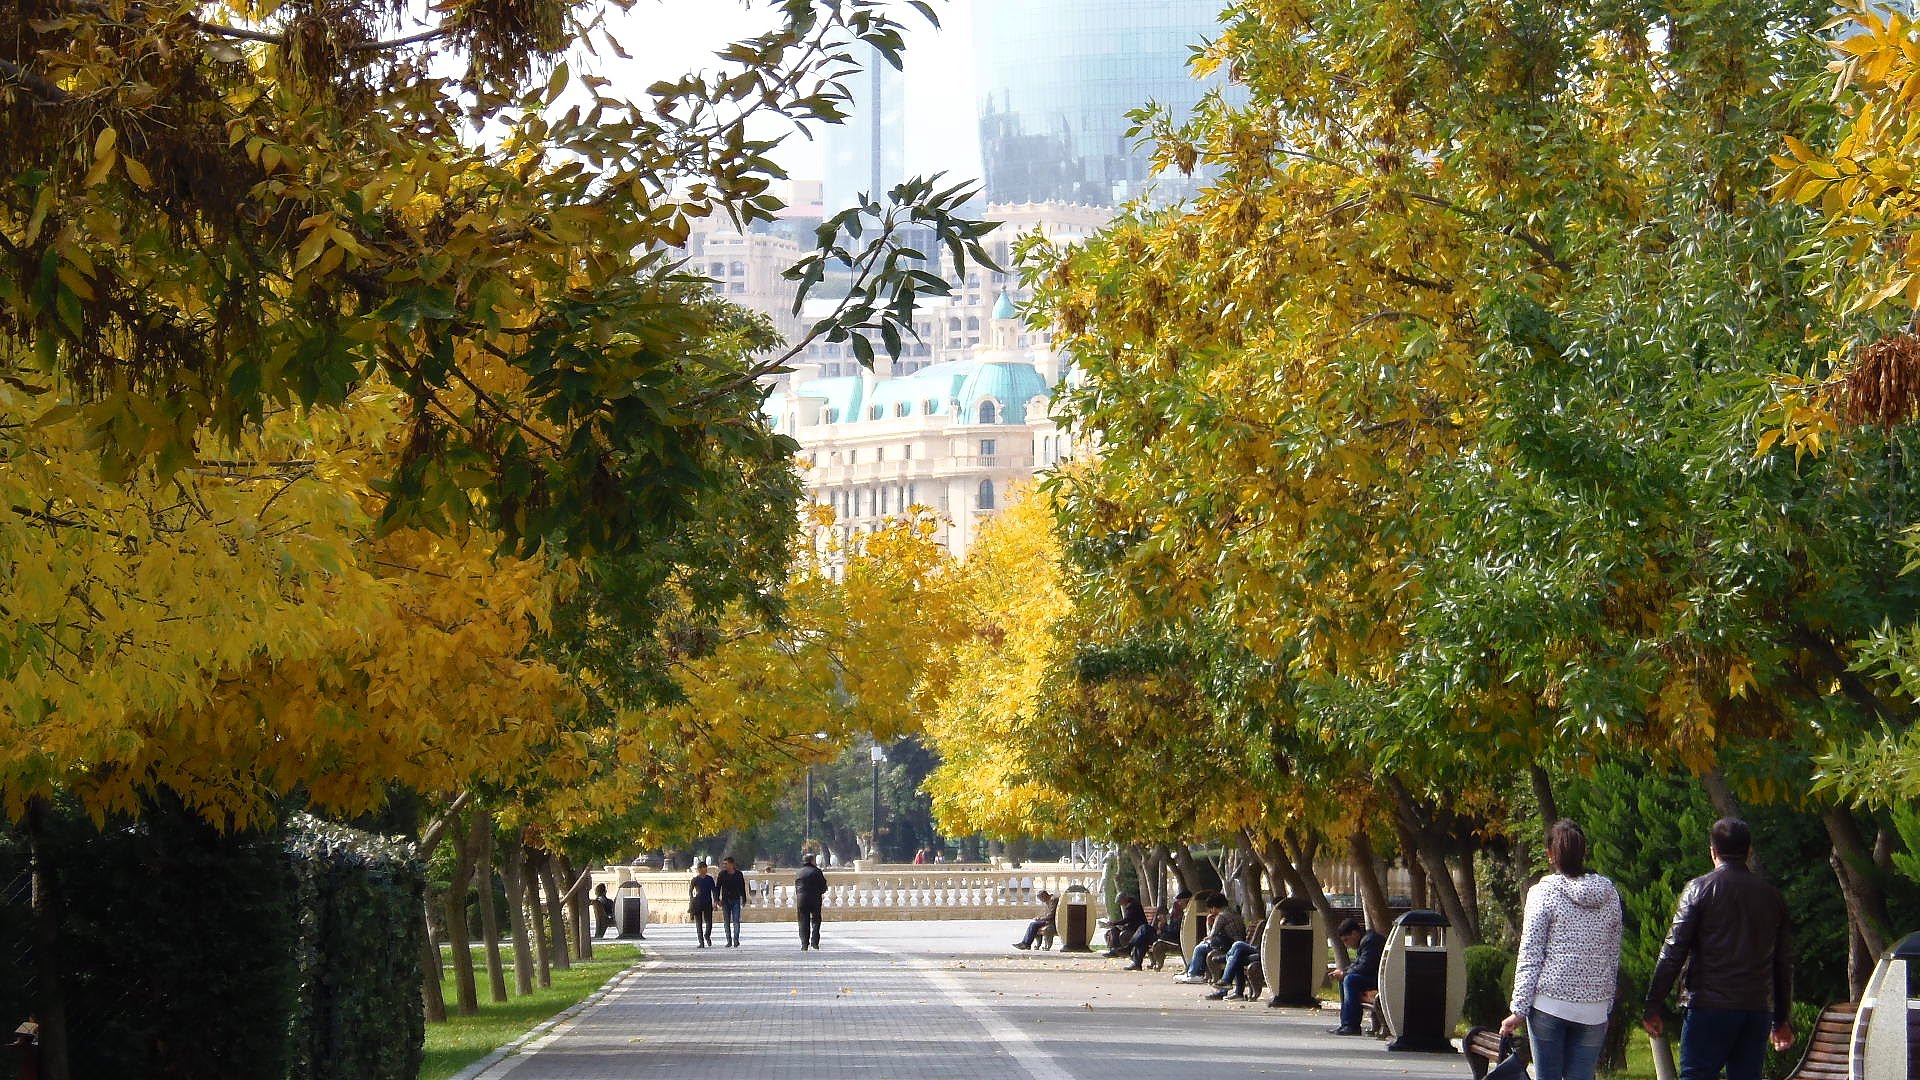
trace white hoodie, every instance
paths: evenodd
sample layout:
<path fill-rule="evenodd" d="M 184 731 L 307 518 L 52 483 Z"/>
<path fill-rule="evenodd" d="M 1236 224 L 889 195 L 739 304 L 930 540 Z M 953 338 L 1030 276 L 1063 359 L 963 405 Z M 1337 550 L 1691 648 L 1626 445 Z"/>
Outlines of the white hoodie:
<path fill-rule="evenodd" d="M 1543 1011 L 1578 1023 L 1604 1023 L 1615 993 L 1622 932 L 1622 905 L 1613 884 L 1603 876 L 1589 872 L 1576 879 L 1553 874 L 1541 879 L 1528 893 L 1511 1005 L 1512 1011 L 1523 1018 L 1537 1006 Z"/>

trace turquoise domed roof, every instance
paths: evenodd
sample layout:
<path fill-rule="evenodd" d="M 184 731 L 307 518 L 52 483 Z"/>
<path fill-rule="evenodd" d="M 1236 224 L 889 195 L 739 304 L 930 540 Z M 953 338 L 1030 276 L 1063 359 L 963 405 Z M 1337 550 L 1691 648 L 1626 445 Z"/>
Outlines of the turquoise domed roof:
<path fill-rule="evenodd" d="M 1045 380 L 1031 364 L 990 362 L 971 365 L 974 369 L 963 383 L 957 396 L 962 403 L 964 421 L 979 422 L 979 404 L 989 399 L 997 403 L 997 423 L 1019 424 L 1027 422 L 1027 406 L 1030 399 L 1050 397 L 1050 389 Z"/>
<path fill-rule="evenodd" d="M 794 396 L 821 400 L 827 409 L 835 412 L 839 423 L 862 419 L 861 410 L 864 393 L 863 378 L 855 376 L 818 379 L 799 384 L 794 389 Z"/>
<path fill-rule="evenodd" d="M 1009 320 L 1017 318 L 1017 312 L 1010 294 L 1003 292 L 996 303 L 991 317 L 996 320 Z"/>

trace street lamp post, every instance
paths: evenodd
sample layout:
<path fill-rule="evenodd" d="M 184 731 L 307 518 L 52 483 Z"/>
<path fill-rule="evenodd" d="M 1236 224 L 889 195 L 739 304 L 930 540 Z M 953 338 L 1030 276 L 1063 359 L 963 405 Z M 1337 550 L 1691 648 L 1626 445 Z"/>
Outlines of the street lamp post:
<path fill-rule="evenodd" d="M 807 764 L 804 799 L 802 855 L 810 850 L 813 838 L 812 832 L 814 799 L 814 764 L 810 759 Z M 824 742 L 830 737 L 826 731 L 814 732 L 812 738 L 817 742 Z"/>
<path fill-rule="evenodd" d="M 873 841 L 872 857 L 877 864 L 879 860 L 880 844 L 879 840 L 878 821 L 880 812 L 879 777 L 880 766 L 886 759 L 884 750 L 875 744 L 870 750 L 872 769 L 872 799 L 871 822 Z"/>

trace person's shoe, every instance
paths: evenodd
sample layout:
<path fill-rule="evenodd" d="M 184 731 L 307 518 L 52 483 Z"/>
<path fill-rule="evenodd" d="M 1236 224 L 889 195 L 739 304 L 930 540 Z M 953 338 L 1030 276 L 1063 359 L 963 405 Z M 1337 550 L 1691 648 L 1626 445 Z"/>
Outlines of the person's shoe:
<path fill-rule="evenodd" d="M 1283 1007 L 1282 1001 L 1276 996 L 1275 998 L 1268 1001 L 1267 1003 L 1267 1007 L 1272 1008 L 1279 1008 Z"/>
<path fill-rule="evenodd" d="M 1182 974 L 1175 979 L 1176 983 L 1187 984 L 1198 984 L 1206 982 L 1206 979 L 1202 976 L 1190 974 Z"/>
<path fill-rule="evenodd" d="M 1327 1030 L 1327 1033 L 1338 1036 L 1359 1036 L 1363 1034 L 1359 1028 L 1342 1026 Z"/>
<path fill-rule="evenodd" d="M 1142 970 L 1142 965 L 1137 961 L 1126 966 L 1122 970 L 1135 971 Z"/>
<path fill-rule="evenodd" d="M 1223 1000 L 1227 997 L 1228 991 L 1220 989 L 1212 992 L 1204 996 L 1204 1000 L 1215 1000 L 1213 1001 Z"/>
<path fill-rule="evenodd" d="M 1108 950 L 1103 954 L 1105 958 L 1117 958 L 1124 954 L 1119 950 Z"/>
<path fill-rule="evenodd" d="M 1248 995 L 1240 992 L 1235 991 L 1228 993 L 1226 1000 L 1234 1001 L 1253 1000 L 1252 995 Z"/>
<path fill-rule="evenodd" d="M 1030 948 L 1029 944 L 1022 942 L 1016 942 L 1012 944 L 1013 948 L 1024 951 L 1028 950 Z"/>

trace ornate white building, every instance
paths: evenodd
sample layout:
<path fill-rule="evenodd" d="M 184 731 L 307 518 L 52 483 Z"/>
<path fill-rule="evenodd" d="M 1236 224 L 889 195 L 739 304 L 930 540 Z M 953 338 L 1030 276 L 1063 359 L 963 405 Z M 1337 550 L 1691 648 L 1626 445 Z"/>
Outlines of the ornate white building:
<path fill-rule="evenodd" d="M 800 443 L 809 500 L 834 508 L 841 540 L 850 540 L 919 506 L 942 522 L 937 537 L 955 557 L 964 557 L 983 521 L 1005 506 L 1010 492 L 1071 456 L 1071 441 L 1050 413 L 1054 390 L 1065 375 L 1045 333 L 1030 332 L 1017 318 L 1014 274 L 975 266 L 955 285 L 952 297 L 923 299 L 901 358 L 880 356 L 870 370 L 859 363 L 844 343 L 813 342 L 796 360 L 791 373 L 771 382 L 763 409 L 774 429 Z M 713 277 L 722 296 L 771 316 L 784 333 L 796 337 L 813 319 L 793 316 L 791 286 L 777 272 L 800 257 L 798 245 L 781 237 L 713 229 L 689 241 L 692 262 Z M 1072 204 L 990 205 L 985 216 L 1003 223 L 984 242 L 998 264 L 1011 267 L 1014 239 L 1037 230 L 1058 244 L 1073 244 L 1107 223 L 1111 210 Z"/>

